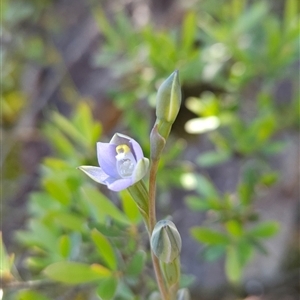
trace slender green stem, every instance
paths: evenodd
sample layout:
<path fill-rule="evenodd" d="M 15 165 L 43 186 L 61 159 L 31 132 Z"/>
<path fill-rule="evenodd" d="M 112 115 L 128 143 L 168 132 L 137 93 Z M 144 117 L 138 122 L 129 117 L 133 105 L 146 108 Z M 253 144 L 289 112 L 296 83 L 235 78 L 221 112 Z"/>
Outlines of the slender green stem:
<path fill-rule="evenodd" d="M 158 166 L 158 160 L 152 160 L 151 164 L 149 180 L 149 217 L 150 233 L 152 234 L 153 229 L 156 223 L 156 177 Z"/>
<path fill-rule="evenodd" d="M 151 164 L 149 182 L 149 236 L 151 239 L 151 235 L 154 227 L 156 223 L 156 202 L 155 204 L 156 196 L 156 177 L 158 166 L 159 160 L 152 160 Z M 151 250 L 151 252 L 153 265 L 154 267 L 156 278 L 161 295 L 163 300 L 169 300 L 169 295 L 165 284 L 163 275 L 160 267 L 160 263 L 158 259 L 154 254 Z"/>

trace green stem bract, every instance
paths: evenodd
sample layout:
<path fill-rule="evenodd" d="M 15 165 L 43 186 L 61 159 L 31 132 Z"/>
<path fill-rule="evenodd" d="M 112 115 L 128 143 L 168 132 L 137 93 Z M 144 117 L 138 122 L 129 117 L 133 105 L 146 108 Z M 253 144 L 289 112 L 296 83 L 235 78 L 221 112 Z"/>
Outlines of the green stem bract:
<path fill-rule="evenodd" d="M 146 187 L 144 182 L 141 180 L 139 181 L 133 185 L 127 188 L 130 194 L 136 203 L 139 210 L 142 215 L 148 230 L 149 231 L 150 230 L 149 225 L 149 194 Z"/>
<path fill-rule="evenodd" d="M 172 261 L 173 262 L 167 263 L 160 261 L 160 264 L 166 283 L 171 299 L 171 300 L 176 299 L 177 292 L 179 287 L 180 276 L 181 272 L 180 267 L 180 258 L 179 256 Z"/>
<path fill-rule="evenodd" d="M 158 132 L 166 141 L 170 133 L 172 126 L 173 122 L 169 122 L 165 120 L 161 119 L 157 119 L 157 123 L 156 121 L 157 127 Z"/>

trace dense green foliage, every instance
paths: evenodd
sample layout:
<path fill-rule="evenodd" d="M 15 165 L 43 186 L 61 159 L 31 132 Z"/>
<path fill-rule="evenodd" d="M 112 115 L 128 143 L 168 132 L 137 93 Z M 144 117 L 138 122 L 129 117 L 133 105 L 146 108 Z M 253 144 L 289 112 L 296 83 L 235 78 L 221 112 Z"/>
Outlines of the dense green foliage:
<path fill-rule="evenodd" d="M 192 195 L 187 196 L 185 202 L 189 209 L 208 216 L 205 222 L 190 229 L 191 237 L 204 246 L 203 258 L 211 262 L 225 255 L 225 273 L 230 283 L 238 285 L 242 280 L 243 270 L 257 251 L 265 253 L 264 241 L 280 231 L 280 224 L 272 220 L 261 222 L 253 204 L 261 190 L 266 192 L 281 176 L 269 165 L 269 158 L 283 151 L 288 142 L 281 139 L 280 134 L 297 128 L 299 121 L 297 74 L 293 67 L 297 60 L 299 43 L 298 13 L 296 0 L 286 0 L 282 14 L 276 14 L 267 1 L 248 1 L 232 0 L 216 5 L 216 1 L 197 1 L 183 13 L 182 22 L 173 28 L 157 28 L 153 22 L 137 27 L 122 9 L 112 13 L 112 20 L 96 1 L 89 4 L 95 21 L 105 40 L 98 54 L 91 58 L 95 67 L 106 67 L 118 77 L 118 85 L 108 87 L 105 93 L 114 99 L 114 105 L 123 112 L 119 125 L 141 144 L 145 154 L 149 156 L 149 135 L 154 114 L 155 87 L 175 69 L 179 69 L 185 107 L 195 115 L 184 126 L 189 134 L 206 134 L 213 146 L 212 150 L 202 153 L 201 148 L 195 163 L 197 169 L 205 170 L 236 158 L 240 159 L 242 167 L 235 193 L 219 193 L 211 179 L 192 168 L 190 163 L 180 159 L 189 142 L 172 134 L 161 160 L 158 177 L 158 190 L 163 196 L 170 195 L 171 188 L 186 188 L 181 179 L 188 176 L 195 182 Z M 146 299 L 156 288 L 150 265 L 149 245 L 145 242 L 146 232 L 138 209 L 127 191 L 116 194 L 109 193 L 81 174 L 76 168 L 85 164 L 97 165 L 95 142 L 108 139 L 102 132 L 102 126 L 91 113 L 95 104 L 91 99 L 81 98 L 66 74 L 61 87 L 62 100 L 72 109 L 71 117 L 66 117 L 55 108 L 48 109 L 40 131 L 51 148 L 52 154 L 44 159 L 40 165 L 39 188 L 31 193 L 28 202 L 29 217 L 25 228 L 16 232 L 15 239 L 25 254 L 15 260 L 25 265 L 27 281 L 52 281 L 67 284 L 64 290 L 45 292 L 29 287 L 21 290 L 7 289 L 6 299 L 39 300 L 54 299 L 73 285 L 80 285 L 75 299 L 92 299 L 96 294 L 99 299 Z M 27 107 L 26 94 L 19 84 L 21 74 L 27 61 L 58 68 L 62 61 L 53 44 L 47 44 L 37 32 L 29 34 L 21 29 L 13 42 L 16 50 L 10 51 L 11 45 L 3 46 L 3 58 L 6 62 L 1 72 L 6 78 L 2 83 L 2 124 L 7 137 Z M 4 35 L 17 30 L 29 20 L 52 34 L 58 29 L 51 18 L 41 25 L 41 14 L 52 4 L 48 1 L 38 2 L 4 1 L 3 13 Z M 14 258 L 3 250 L 3 269 L 0 274 L 7 282 L 22 281 L 14 265 Z M 275 98 L 275 90 L 283 79 L 291 84 L 291 93 L 282 102 Z M 191 283 L 190 277 L 184 275 L 180 286 L 185 287 Z M 8 177 L 14 179 L 13 171 L 4 171 Z M 16 4 L 24 8 L 17 13 Z M 139 103 L 147 113 L 141 114 Z M 164 206 L 166 216 L 170 210 Z M 12 168 L 8 159 L 7 169 Z"/>

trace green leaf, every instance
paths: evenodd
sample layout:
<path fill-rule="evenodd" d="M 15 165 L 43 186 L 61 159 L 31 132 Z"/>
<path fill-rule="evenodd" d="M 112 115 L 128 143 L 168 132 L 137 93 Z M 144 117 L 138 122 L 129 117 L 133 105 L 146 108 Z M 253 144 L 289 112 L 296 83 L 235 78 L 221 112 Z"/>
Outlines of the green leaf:
<path fill-rule="evenodd" d="M 225 225 L 227 230 L 232 236 L 237 237 L 241 237 L 243 233 L 243 229 L 241 223 L 235 220 L 229 220 Z"/>
<path fill-rule="evenodd" d="M 269 187 L 270 186 L 271 186 L 277 182 L 279 177 L 279 176 L 278 172 L 270 172 L 263 174 L 260 179 L 260 182 L 265 185 Z"/>
<path fill-rule="evenodd" d="M 205 260 L 209 262 L 212 262 L 218 259 L 224 254 L 226 249 L 224 245 L 213 245 L 208 247 L 204 250 L 204 251 L 202 255 Z"/>
<path fill-rule="evenodd" d="M 270 142 L 263 146 L 262 148 L 262 152 L 267 155 L 272 155 L 277 154 L 281 152 L 287 147 L 287 143 L 283 141 L 277 141 L 273 142 Z"/>
<path fill-rule="evenodd" d="M 75 231 L 82 231 L 85 222 L 84 218 L 80 217 L 75 214 L 59 211 L 51 213 L 46 217 L 52 220 L 52 222 L 54 222 L 60 225 L 61 227 Z"/>
<path fill-rule="evenodd" d="M 128 218 L 132 223 L 137 224 L 141 221 L 141 215 L 137 206 L 137 205 L 133 199 L 128 191 L 129 190 L 124 190 L 119 193 L 121 199 L 124 213 L 126 214 Z"/>
<path fill-rule="evenodd" d="M 99 123 L 94 123 L 93 117 L 91 112 L 91 108 L 88 106 L 87 102 L 80 102 L 78 106 L 77 107 L 76 112 L 73 118 L 74 124 L 76 127 L 86 139 L 89 145 L 93 145 L 94 141 L 95 143 L 94 137 L 95 133 L 94 132 L 96 129 L 97 133 L 97 137 L 98 139 L 101 134 L 101 127 Z"/>
<path fill-rule="evenodd" d="M 12 279 L 11 268 L 13 260 L 14 257 L 7 254 L 6 249 L 3 242 L 2 236 L 2 232 L 0 232 L 0 248 L 1 262 L 0 275 L 1 279 L 6 280 L 10 280 Z"/>
<path fill-rule="evenodd" d="M 103 280 L 102 279 L 97 289 L 97 293 L 101 298 L 103 300 L 108 300 L 113 299 L 114 296 L 118 285 L 118 282 L 116 278 L 115 277 L 111 277 Z"/>
<path fill-rule="evenodd" d="M 43 271 L 45 275 L 51 279 L 62 283 L 69 284 L 79 284 L 97 280 L 105 278 L 110 276 L 111 272 L 107 269 L 102 266 L 98 265 L 92 265 L 92 266 L 85 264 L 75 262 L 63 261 L 62 262 L 58 262 L 50 265 L 46 267 Z"/>
<path fill-rule="evenodd" d="M 74 155 L 75 152 L 74 147 L 67 137 L 57 128 L 50 124 L 46 124 L 46 125 L 43 129 L 43 131 L 48 138 L 55 149 L 60 153 L 66 157 L 70 157 L 70 156 Z"/>
<path fill-rule="evenodd" d="M 284 28 L 286 32 L 289 30 L 291 25 L 293 21 L 297 20 L 297 18 L 300 19 L 297 16 L 298 9 L 297 8 L 297 1 L 295 0 L 287 0 L 285 1 L 284 16 Z M 299 8 L 299 4 L 298 2 L 298 6 Z M 297 24 L 297 21 L 296 22 Z"/>
<path fill-rule="evenodd" d="M 68 235 L 62 235 L 59 240 L 59 251 L 62 257 L 64 258 L 68 258 L 70 254 L 71 250 L 71 240 Z"/>
<path fill-rule="evenodd" d="M 226 275 L 230 282 L 234 283 L 238 283 L 241 279 L 242 273 L 242 268 L 240 263 L 238 254 L 237 249 L 233 246 L 229 246 L 227 249 L 226 254 L 225 267 L 225 271 Z"/>
<path fill-rule="evenodd" d="M 194 196 L 188 196 L 186 199 L 186 203 L 189 208 L 194 211 L 205 211 L 210 209 L 210 206 L 208 202 L 198 197 Z"/>
<path fill-rule="evenodd" d="M 229 152 L 221 151 L 223 152 L 208 151 L 210 152 L 206 152 L 198 156 L 196 160 L 200 167 L 209 167 L 214 166 L 218 164 L 220 164 L 226 161 L 230 158 L 231 154 Z"/>
<path fill-rule="evenodd" d="M 195 40 L 196 30 L 197 32 L 196 16 L 195 12 L 191 11 L 185 16 L 182 30 L 182 47 L 183 51 L 188 52 L 191 48 L 192 47 Z"/>
<path fill-rule="evenodd" d="M 117 220 L 122 223 L 128 224 L 130 223 L 126 215 L 122 212 L 107 198 L 97 190 L 95 188 L 89 187 L 88 188 L 87 186 L 82 188 L 83 196 L 92 207 L 92 209 L 94 212 L 96 216 L 98 222 L 103 223 L 104 223 L 107 217 L 108 216 L 109 216 Z"/>
<path fill-rule="evenodd" d="M 268 238 L 273 236 L 278 232 L 280 227 L 278 223 L 274 221 L 268 221 L 261 223 L 256 226 L 247 232 L 252 236 L 260 238 Z"/>
<path fill-rule="evenodd" d="M 198 191 L 200 195 L 202 195 L 206 198 L 219 198 L 219 195 L 213 184 L 204 176 L 200 175 L 198 175 L 197 177 L 196 175 L 197 183 L 197 191 Z"/>
<path fill-rule="evenodd" d="M 138 251 L 137 251 L 131 259 L 126 269 L 126 274 L 129 276 L 139 276 L 139 275 L 142 271 L 144 267 L 146 259 L 146 254 L 144 251 L 140 250 Z"/>
<path fill-rule="evenodd" d="M 210 244 L 211 245 L 215 245 L 219 244 L 224 245 L 228 244 L 230 241 L 228 237 L 224 234 L 217 231 L 212 230 L 208 228 L 202 227 L 193 227 L 191 230 L 191 234 L 193 237 L 194 238 L 202 243 Z"/>
<path fill-rule="evenodd" d="M 253 255 L 253 246 L 249 241 L 241 240 L 237 245 L 237 250 L 239 258 L 240 264 L 243 267 L 249 262 Z"/>
<path fill-rule="evenodd" d="M 35 216 L 42 216 L 46 214 L 50 211 L 56 211 L 60 209 L 61 209 L 62 205 L 55 199 L 47 193 L 45 192 L 34 192 L 30 194 L 29 209 L 30 214 L 34 215 Z"/>
<path fill-rule="evenodd" d="M 16 300 L 49 300 L 49 298 L 43 295 L 36 291 L 30 290 L 24 290 L 19 292 L 18 292 L 15 299 Z"/>
<path fill-rule="evenodd" d="M 117 269 L 117 263 L 113 247 L 105 236 L 101 234 L 98 230 L 94 228 L 91 232 L 91 236 L 93 241 L 97 248 L 98 252 L 105 262 L 110 269 L 115 270 Z"/>
<path fill-rule="evenodd" d="M 45 189 L 50 195 L 61 203 L 65 205 L 66 205 L 70 204 L 71 198 L 71 194 L 66 183 L 62 181 L 58 180 L 54 178 L 45 178 L 42 183 Z"/>
<path fill-rule="evenodd" d="M 82 145 L 82 146 L 86 147 L 87 141 L 85 137 L 83 135 L 74 125 L 74 124 L 65 117 L 62 115 L 56 112 L 53 112 L 52 116 L 52 120 L 55 125 L 66 135 L 72 139 L 74 141 Z"/>

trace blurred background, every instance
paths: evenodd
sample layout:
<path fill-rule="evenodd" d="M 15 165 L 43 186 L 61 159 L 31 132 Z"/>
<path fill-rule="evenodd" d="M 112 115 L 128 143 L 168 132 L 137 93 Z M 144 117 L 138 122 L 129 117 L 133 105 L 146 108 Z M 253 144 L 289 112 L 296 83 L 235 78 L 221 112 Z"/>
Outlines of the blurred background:
<path fill-rule="evenodd" d="M 121 132 L 136 139 L 144 150 L 145 156 L 149 156 L 149 133 L 155 121 L 155 96 L 158 87 L 175 69 L 179 70 L 183 97 L 181 110 L 173 128 L 160 168 L 158 180 L 158 214 L 160 218 L 171 215 L 182 237 L 183 247 L 181 258 L 184 277 L 183 286 L 188 286 L 194 299 L 299 300 L 299 221 L 299 3 L 295 0 L 262 1 L 238 0 L 190 0 L 184 1 L 160 0 L 97 0 L 2 0 L 1 55 L 2 59 L 1 86 L 1 194 L 2 198 L 1 215 L 4 267 L 1 275 L 4 289 L 4 299 L 101 299 L 90 291 L 95 287 L 88 285 L 82 289 L 58 286 L 43 282 L 42 270 L 51 263 L 65 259 L 89 262 L 81 253 L 90 253 L 88 234 L 95 221 L 79 191 L 81 186 L 92 183 L 74 168 L 83 164 L 97 165 L 94 145 L 98 141 L 109 141 L 114 132 Z M 143 292 L 136 278 L 128 283 L 131 294 L 119 287 L 113 299 L 145 299 L 153 289 L 152 284 Z M 95 192 L 110 198 L 120 207 L 117 197 L 103 187 Z M 130 218 L 140 231 L 144 231 L 142 221 Z M 131 252 L 142 246 L 147 250 L 147 242 L 142 240 Z M 71 252 L 71 247 L 83 249 L 80 254 Z M 90 255 L 90 263 L 96 258 Z"/>

